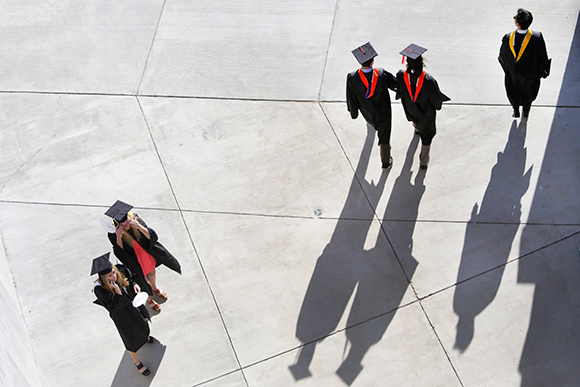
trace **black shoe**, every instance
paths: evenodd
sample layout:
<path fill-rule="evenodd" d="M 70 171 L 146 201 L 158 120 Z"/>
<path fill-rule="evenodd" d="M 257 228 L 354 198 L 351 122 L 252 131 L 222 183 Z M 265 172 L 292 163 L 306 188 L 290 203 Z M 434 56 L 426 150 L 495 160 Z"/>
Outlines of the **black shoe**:
<path fill-rule="evenodd" d="M 391 168 L 393 164 L 393 160 L 391 156 L 388 163 L 382 163 L 382 169 L 387 170 Z"/>
<path fill-rule="evenodd" d="M 520 116 L 519 109 L 517 110 L 514 109 L 512 116 L 512 117 L 517 118 L 521 117 Z M 524 114 L 525 116 L 525 111 Z"/>
<path fill-rule="evenodd" d="M 422 170 L 426 170 L 428 166 L 426 165 L 420 165 L 420 169 Z"/>
<path fill-rule="evenodd" d="M 529 109 L 527 110 L 523 110 L 523 116 L 527 118 L 529 115 L 530 110 Z"/>
<path fill-rule="evenodd" d="M 136 366 L 139 371 L 143 376 L 147 376 L 151 375 L 151 371 L 144 366 L 142 362 L 140 362 L 140 364 Z M 143 370 L 141 369 L 146 368 Z"/>

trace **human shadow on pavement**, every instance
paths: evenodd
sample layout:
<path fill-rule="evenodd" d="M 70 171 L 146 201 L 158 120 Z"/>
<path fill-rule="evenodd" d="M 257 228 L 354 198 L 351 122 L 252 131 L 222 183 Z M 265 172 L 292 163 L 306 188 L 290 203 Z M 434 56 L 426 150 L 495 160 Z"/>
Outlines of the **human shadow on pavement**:
<path fill-rule="evenodd" d="M 514 119 L 503 152 L 498 152 L 497 161 L 491 172 L 491 177 L 480 205 L 474 204 L 470 219 L 466 226 L 463 248 L 457 278 L 457 284 L 470 278 L 470 281 L 455 287 L 453 307 L 459 318 L 456 330 L 455 348 L 462 352 L 467 349 L 473 338 L 475 317 L 483 311 L 496 297 L 513 242 L 521 222 L 521 199 L 529 187 L 532 167 L 525 171 L 527 151 L 525 145 L 527 125 L 525 119 L 518 125 Z M 496 268 L 483 276 L 472 278 L 493 268 Z"/>
<path fill-rule="evenodd" d="M 519 370 L 522 378 L 521 386 L 578 386 L 580 382 L 580 261 L 578 253 L 579 242 L 578 227 L 571 227 L 569 234 L 561 241 L 521 258 L 518 263 L 518 283 L 534 284 L 533 302 L 528 330 L 519 365 Z M 579 226 L 578 201 L 580 197 L 580 133 L 578 126 L 580 119 L 580 19 L 579 14 L 554 117 L 528 220 L 532 224 L 564 223 Z M 529 251 L 540 234 L 539 226 L 524 227 L 519 249 Z M 532 106 L 530 120 L 534 111 Z"/>
<path fill-rule="evenodd" d="M 370 347 L 381 339 L 394 315 L 394 311 L 398 308 L 409 283 L 383 232 L 379 229 L 376 245 L 369 250 L 365 250 L 364 245 L 372 225 L 379 225 L 373 219 L 363 220 L 353 220 L 345 219 L 340 216 L 331 239 L 318 259 L 305 296 L 297 322 L 296 337 L 303 343 L 295 363 L 289 367 L 295 379 L 299 380 L 311 376 L 309 368 L 313 358 L 316 345 L 336 330 L 349 302 L 353 298 L 352 307 L 348 316 L 346 326 L 356 328 L 346 330 L 346 336 L 351 346 L 337 373 L 347 385 L 351 385 L 362 370 L 362 359 Z M 369 130 L 343 211 L 344 214 L 358 197 L 357 192 L 362 186 L 368 197 L 372 208 L 376 208 L 385 184 L 388 173 L 384 172 L 376 185 L 364 181 L 374 137 L 374 130 Z"/>
<path fill-rule="evenodd" d="M 151 376 L 142 376 L 136 366 L 128 352 L 129 351 L 125 351 L 113 380 L 111 387 L 138 387 L 149 386 L 153 380 L 164 356 L 166 350 L 166 346 L 162 344 L 157 340 L 157 342 L 150 344 L 145 344 L 138 352 L 139 359 L 151 372 Z"/>

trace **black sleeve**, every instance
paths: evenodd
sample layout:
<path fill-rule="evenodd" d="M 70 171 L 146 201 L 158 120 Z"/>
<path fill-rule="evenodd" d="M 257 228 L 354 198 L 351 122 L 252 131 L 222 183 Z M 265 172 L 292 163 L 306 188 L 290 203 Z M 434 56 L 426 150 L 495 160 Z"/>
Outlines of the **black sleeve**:
<path fill-rule="evenodd" d="M 385 70 L 384 72 L 385 74 L 385 83 L 386 87 L 396 92 L 397 90 L 397 84 L 395 76 L 394 76 L 389 72 Z"/>
<path fill-rule="evenodd" d="M 401 70 L 399 70 L 396 75 L 395 79 L 397 84 L 397 88 L 395 98 L 397 100 L 401 98 L 401 93 L 402 85 L 401 87 L 404 72 Z"/>
<path fill-rule="evenodd" d="M 432 79 L 433 85 L 433 91 L 430 95 L 430 102 L 432 105 L 436 110 L 440 110 L 442 106 L 442 102 L 448 101 L 451 99 L 448 97 L 440 91 L 439 87 L 436 80 L 434 78 Z"/>
<path fill-rule="evenodd" d="M 540 31 L 539 34 L 540 39 L 539 42 L 538 57 L 539 55 L 538 62 L 541 64 L 540 69 L 540 74 L 541 78 L 546 78 L 550 75 L 551 61 L 548 57 L 545 41 Z"/>
<path fill-rule="evenodd" d="M 502 43 L 500 47 L 499 55 L 498 56 L 498 60 L 504 72 L 504 73 L 508 73 L 508 67 L 506 54 L 506 50 L 510 50 L 509 47 L 509 35 L 505 35 L 502 39 Z"/>
<path fill-rule="evenodd" d="M 95 286 L 94 291 L 97 298 L 98 303 L 103 306 L 110 311 L 121 308 L 131 302 L 129 298 L 123 294 L 120 295 L 116 294 L 112 295 L 109 291 L 105 290 L 102 286 Z"/>
<path fill-rule="evenodd" d="M 351 119 L 356 119 L 358 116 L 359 107 L 358 98 L 351 84 L 352 74 L 348 74 L 347 79 L 346 86 L 347 84 L 346 90 L 347 108 L 351 115 Z"/>
<path fill-rule="evenodd" d="M 151 228 L 147 226 L 147 225 L 142 218 L 141 218 L 136 214 L 134 214 L 136 221 L 142 225 L 143 227 L 147 228 L 148 231 L 150 235 L 149 244 L 149 246 L 153 246 L 158 240 L 158 236 L 155 231 Z M 147 250 L 147 247 L 144 248 Z"/>

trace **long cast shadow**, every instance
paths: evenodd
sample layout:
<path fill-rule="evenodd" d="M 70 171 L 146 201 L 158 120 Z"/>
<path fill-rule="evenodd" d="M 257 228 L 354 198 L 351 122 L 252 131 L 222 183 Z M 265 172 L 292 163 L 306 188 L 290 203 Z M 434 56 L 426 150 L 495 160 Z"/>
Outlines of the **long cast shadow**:
<path fill-rule="evenodd" d="M 425 172 L 420 170 L 413 183 L 411 167 L 419 142 L 419 137 L 415 135 L 408 148 L 402 171 L 395 181 L 383 218 L 383 223 L 387 223 L 387 215 L 396 211 L 403 220 L 392 223 L 396 229 L 397 246 L 396 253 L 397 257 L 385 257 L 387 251 L 391 251 L 388 240 L 380 233 L 374 247 L 366 253 L 370 256 L 383 256 L 377 267 L 372 267 L 360 280 L 357 291 L 346 326 L 352 327 L 358 322 L 360 317 L 367 315 L 366 310 L 370 306 L 378 306 L 377 311 L 393 311 L 367 322 L 363 325 L 355 328 L 346 330 L 346 336 L 351 345 L 347 357 L 336 372 L 346 384 L 351 385 L 362 369 L 362 361 L 365 355 L 371 347 L 380 341 L 393 319 L 406 291 L 418 264 L 412 255 L 413 243 L 413 236 L 417 218 L 419 205 L 425 190 L 424 182 Z"/>
<path fill-rule="evenodd" d="M 124 354 L 121 360 L 114 378 L 111 387 L 140 387 L 152 385 L 151 384 L 154 378 L 164 356 L 167 347 L 165 346 L 158 341 L 153 344 L 145 344 L 138 352 L 139 358 L 146 367 L 151 371 L 151 375 L 146 377 L 140 374 L 128 352 L 124 350 Z"/>
<path fill-rule="evenodd" d="M 318 259 L 304 299 L 297 323 L 296 336 L 304 344 L 295 363 L 289 367 L 296 381 L 311 376 L 309 368 L 312 361 L 317 343 L 321 341 L 335 330 L 343 315 L 350 299 L 354 297 L 352 305 L 347 321 L 347 327 L 366 322 L 355 329 L 347 329 L 346 334 L 350 347 L 347 356 L 336 372 L 347 385 L 351 385 L 362 370 L 361 362 L 369 348 L 380 340 L 394 316 L 394 312 L 380 318 L 376 318 L 398 307 L 409 284 L 385 237 L 380 232 L 374 247 L 369 250 L 364 250 L 364 244 L 374 220 L 355 221 L 346 219 L 341 217 L 338 221 L 331 239 Z M 374 131 L 370 127 L 367 136 L 344 208 L 343 213 L 356 204 L 353 200 L 358 200 L 356 193 L 362 185 L 369 198 L 372 207 L 376 208 L 385 184 L 387 173 L 383 173 L 377 185 L 366 182 L 364 178 L 374 137 Z M 395 201 L 403 195 L 409 183 L 395 184 L 389 204 L 395 205 Z M 408 154 L 413 154 L 417 146 L 417 140 L 410 147 Z"/>
<path fill-rule="evenodd" d="M 518 127 L 514 119 L 510 130 L 508 140 L 503 151 L 498 153 L 496 165 L 492 168 L 491 177 L 480 206 L 476 202 L 473 207 L 471 217 L 467 224 L 460 265 L 457 278 L 457 284 L 492 268 L 499 267 L 484 276 L 470 280 L 467 284 L 455 287 L 453 306 L 455 312 L 459 317 L 456 332 L 455 348 L 463 352 L 467 349 L 473 338 L 475 317 L 491 303 L 497 294 L 514 239 L 520 225 L 521 215 L 521 199 L 529 187 L 532 167 L 525 171 L 526 157 L 525 139 L 527 126 L 523 119 Z M 492 227 L 488 222 L 496 223 Z"/>
<path fill-rule="evenodd" d="M 519 260 L 518 283 L 535 284 L 531 318 L 519 366 L 522 379 L 521 386 L 577 386 L 580 382 L 580 266 L 578 254 L 578 235 Z M 529 216 L 529 223 L 551 223 L 555 220 L 559 223 L 578 224 L 578 199 L 580 195 L 580 132 L 578 126 L 580 118 L 580 16 L 578 14 L 575 32 L 551 129 Z M 537 227 L 524 227 L 520 245 L 522 250 L 527 250 L 538 236 Z M 562 106 L 573 106 L 576 108 L 566 108 Z"/>

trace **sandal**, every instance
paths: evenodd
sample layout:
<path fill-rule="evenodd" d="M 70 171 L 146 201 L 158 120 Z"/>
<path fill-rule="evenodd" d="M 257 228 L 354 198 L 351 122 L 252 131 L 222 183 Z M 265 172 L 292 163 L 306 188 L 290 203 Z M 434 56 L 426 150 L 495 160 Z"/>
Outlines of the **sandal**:
<path fill-rule="evenodd" d="M 147 343 L 153 344 L 157 342 L 156 338 L 152 337 L 154 336 L 149 336 L 148 339 Z"/>
<path fill-rule="evenodd" d="M 147 305 L 154 311 L 159 312 L 160 310 L 160 306 L 157 302 L 152 299 L 151 301 L 147 301 Z"/>
<path fill-rule="evenodd" d="M 166 300 L 168 298 L 166 292 L 158 288 L 159 289 L 153 290 L 153 293 L 162 298 Z"/>
<path fill-rule="evenodd" d="M 143 376 L 147 376 L 151 375 L 151 371 L 146 367 L 144 366 L 142 362 L 141 361 L 139 365 L 136 365 L 137 368 Z M 142 368 L 146 368 L 143 371 L 142 370 L 141 372 Z"/>

